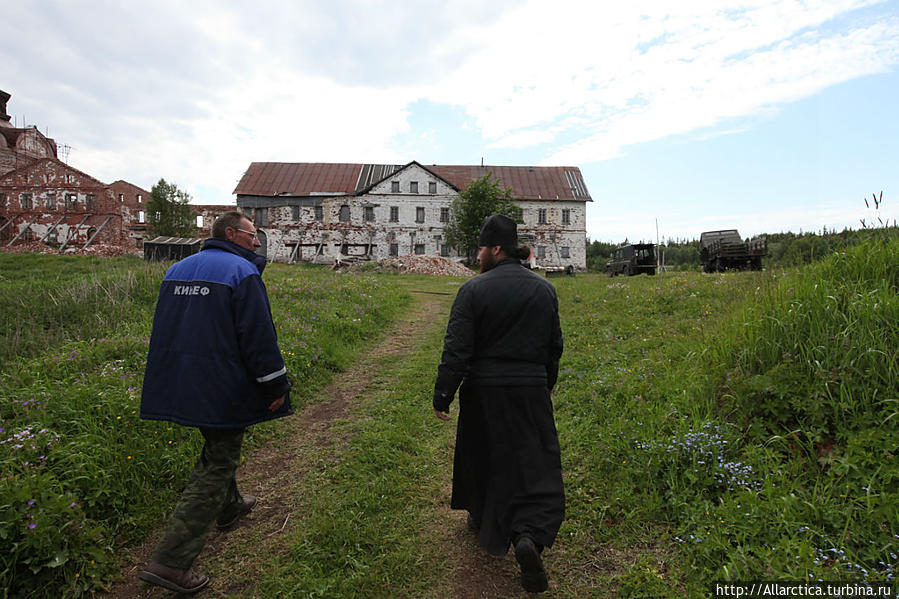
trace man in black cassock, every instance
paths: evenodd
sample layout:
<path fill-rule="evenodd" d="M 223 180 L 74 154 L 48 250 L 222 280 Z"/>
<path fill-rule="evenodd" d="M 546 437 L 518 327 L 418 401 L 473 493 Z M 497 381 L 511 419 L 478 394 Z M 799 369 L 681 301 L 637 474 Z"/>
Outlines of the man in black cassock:
<path fill-rule="evenodd" d="M 543 548 L 552 546 L 564 516 L 564 494 L 559 446 L 550 393 L 557 379 L 559 362 L 563 347 L 556 292 L 551 283 L 524 267 L 520 261 L 528 258 L 529 249 L 518 245 L 516 223 L 504 215 L 494 215 L 485 219 L 480 235 L 478 258 L 481 273 L 461 286 L 452 307 L 433 396 L 435 415 L 442 420 L 449 420 L 449 407 L 459 386 L 460 411 L 455 451 L 451 508 L 468 510 L 468 526 L 477 532 L 479 542 L 491 555 L 504 555 L 512 543 L 520 567 L 522 587 L 529 592 L 544 592 L 548 585 L 541 555 Z"/>

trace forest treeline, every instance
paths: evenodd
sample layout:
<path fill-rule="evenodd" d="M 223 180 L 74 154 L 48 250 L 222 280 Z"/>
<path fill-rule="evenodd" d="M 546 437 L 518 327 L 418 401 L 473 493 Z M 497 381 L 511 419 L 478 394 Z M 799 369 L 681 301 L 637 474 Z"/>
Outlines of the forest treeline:
<path fill-rule="evenodd" d="M 763 261 L 763 267 L 768 268 L 776 266 L 782 267 L 795 266 L 813 263 L 835 252 L 841 251 L 873 238 L 893 238 L 899 235 L 899 228 L 893 226 L 871 229 L 832 231 L 825 229 L 819 232 L 801 233 L 797 234 L 792 232 L 767 234 L 768 255 Z M 658 246 L 661 261 L 668 270 L 700 270 L 699 247 L 699 239 L 690 240 L 670 240 Z M 603 272 L 613 250 L 630 242 L 626 240 L 618 244 L 596 241 L 588 242 L 586 255 L 588 271 Z"/>

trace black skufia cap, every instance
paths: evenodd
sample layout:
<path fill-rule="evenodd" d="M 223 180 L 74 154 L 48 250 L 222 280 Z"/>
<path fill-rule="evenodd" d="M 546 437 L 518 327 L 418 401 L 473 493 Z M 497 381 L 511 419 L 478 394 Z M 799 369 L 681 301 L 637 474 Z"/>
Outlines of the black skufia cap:
<path fill-rule="evenodd" d="M 490 247 L 497 246 L 517 246 L 518 242 L 517 231 L 517 226 L 514 220 L 502 214 L 496 214 L 486 218 L 482 226 L 477 245 Z"/>

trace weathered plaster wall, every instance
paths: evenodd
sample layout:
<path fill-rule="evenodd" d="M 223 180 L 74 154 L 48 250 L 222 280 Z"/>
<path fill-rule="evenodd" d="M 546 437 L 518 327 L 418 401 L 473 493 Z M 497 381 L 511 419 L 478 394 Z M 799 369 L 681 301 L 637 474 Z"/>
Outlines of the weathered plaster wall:
<path fill-rule="evenodd" d="M 395 245 L 397 256 L 418 252 L 430 255 L 441 254 L 445 240 L 445 223 L 441 219 L 442 210 L 447 210 L 458 195 L 453 188 L 420 167 L 413 166 L 397 173 L 362 195 L 266 198 L 250 201 L 238 198 L 238 206 L 255 221 L 258 230 L 263 232 L 267 256 L 274 261 L 312 261 L 331 262 L 341 255 L 368 255 L 378 260 L 390 257 L 391 245 Z M 524 224 L 519 226 L 520 235 L 535 251 L 544 253 L 536 262 L 539 267 L 563 267 L 571 265 L 578 269 L 586 269 L 585 203 L 576 201 L 518 201 L 523 210 Z M 546 224 L 537 223 L 540 209 L 546 210 Z M 349 214 L 348 221 L 340 221 L 341 209 Z M 568 210 L 569 222 L 563 225 L 563 210 Z M 462 258 L 450 249 L 446 254 L 452 258 Z M 397 220 L 391 222 L 391 208 L 395 208 Z M 366 208 L 374 220 L 365 220 Z M 417 183 L 417 192 L 412 191 L 411 183 Z M 434 193 L 430 193 L 430 183 L 435 183 Z M 320 210 L 320 219 L 315 218 L 317 206 Z"/>

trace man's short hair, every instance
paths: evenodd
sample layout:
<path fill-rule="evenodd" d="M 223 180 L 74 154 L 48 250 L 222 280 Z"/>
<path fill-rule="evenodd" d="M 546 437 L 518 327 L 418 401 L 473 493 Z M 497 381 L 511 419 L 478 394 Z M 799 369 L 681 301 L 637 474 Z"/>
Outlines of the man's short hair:
<path fill-rule="evenodd" d="M 250 220 L 246 215 L 238 211 L 228 211 L 217 218 L 214 222 L 212 228 L 212 236 L 219 239 L 226 239 L 226 229 L 231 228 L 236 229 L 240 228 L 242 219 Z"/>

